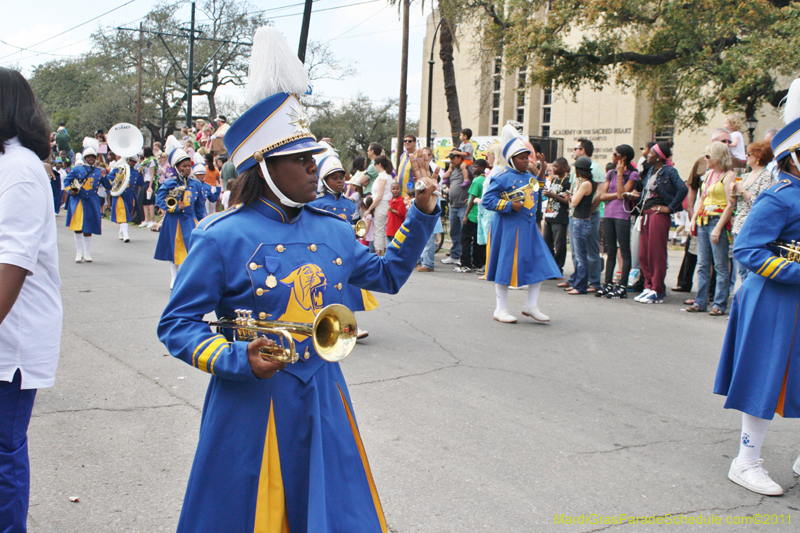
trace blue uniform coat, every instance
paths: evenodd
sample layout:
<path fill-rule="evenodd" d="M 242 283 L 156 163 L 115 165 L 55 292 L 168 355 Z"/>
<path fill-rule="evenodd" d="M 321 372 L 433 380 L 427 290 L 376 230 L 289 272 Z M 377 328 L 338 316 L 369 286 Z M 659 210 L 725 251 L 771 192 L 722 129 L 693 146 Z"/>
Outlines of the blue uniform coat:
<path fill-rule="evenodd" d="M 82 182 L 82 186 L 77 195 L 67 195 L 67 209 L 66 226 L 72 231 L 98 235 L 102 233 L 101 218 L 101 200 L 97 193 L 100 186 L 110 190 L 111 184 L 107 177 L 102 177 L 100 168 L 78 165 L 68 174 L 63 183 L 65 188 L 76 179 Z"/>
<path fill-rule="evenodd" d="M 776 412 L 785 417 L 800 417 L 800 342 L 795 342 L 799 332 L 800 306 L 800 264 L 781 258 L 770 244 L 776 240 L 787 241 L 800 240 L 800 178 L 781 172 L 781 180 L 759 195 L 735 241 L 734 257 L 752 271 L 734 296 L 714 388 L 715 393 L 727 396 L 725 407 L 739 410 L 762 419 L 772 419 Z"/>
<path fill-rule="evenodd" d="M 143 178 L 139 172 L 129 167 L 129 183 L 126 189 L 118 196 L 112 196 L 112 204 L 111 221 L 117 223 L 127 223 L 133 221 L 136 212 L 137 194 L 137 187 L 143 187 Z M 114 168 L 108 175 L 109 181 L 113 182 L 120 169 Z"/>
<path fill-rule="evenodd" d="M 356 203 L 342 194 L 338 197 L 326 190 L 318 194 L 317 198 L 308 205 L 328 212 L 352 224 L 357 210 Z M 343 304 L 353 311 L 369 311 L 377 308 L 379 304 L 373 295 L 368 291 L 363 290 L 351 285 L 347 285 L 344 290 L 345 294 Z"/>
<path fill-rule="evenodd" d="M 299 361 L 269 379 L 259 380 L 253 375 L 246 355 L 247 343 L 212 331 L 201 319 L 213 310 L 218 317 L 234 316 L 236 309 L 251 310 L 254 318 L 309 323 L 324 306 L 343 302 L 343 288 L 348 284 L 395 294 L 411 273 L 439 213 L 426 216 L 413 207 L 406 220 L 384 257 L 377 257 L 357 242 L 351 226 L 338 218 L 307 205 L 294 220 L 287 220 L 282 210 L 261 197 L 250 206 L 238 205 L 202 220 L 192 235 L 189 253 L 177 277 L 172 294 L 158 327 L 159 338 L 173 355 L 211 375 L 203 411 L 199 439 L 178 528 L 179 533 L 259 532 L 280 533 L 386 532 L 386 525 L 358 430 L 347 387 L 338 364 L 319 359 L 310 340 L 296 336 Z"/>
<path fill-rule="evenodd" d="M 493 178 L 482 200 L 483 207 L 496 212 L 492 219 L 487 245 L 488 253 L 486 272 L 486 279 L 502 285 L 521 286 L 538 283 L 544 280 L 561 278 L 561 274 L 538 228 L 536 220 L 537 195 L 529 189 L 525 197 L 523 208 L 519 211 L 513 211 L 511 202 L 501 199 L 501 194 L 526 185 L 533 176 L 529 172 L 521 173 L 514 169 L 508 168 L 505 172 Z"/>
<path fill-rule="evenodd" d="M 169 191 L 182 185 L 183 181 L 177 178 L 171 178 L 162 183 L 157 192 L 155 204 L 165 212 L 160 231 L 154 258 L 158 260 L 169 261 L 181 266 L 186 257 L 190 236 L 198 221 L 206 216 L 201 182 L 193 179 L 188 179 L 187 187 L 183 195 L 183 202 L 171 209 L 166 206 L 166 198 Z M 182 204 L 186 204 L 185 208 Z"/>

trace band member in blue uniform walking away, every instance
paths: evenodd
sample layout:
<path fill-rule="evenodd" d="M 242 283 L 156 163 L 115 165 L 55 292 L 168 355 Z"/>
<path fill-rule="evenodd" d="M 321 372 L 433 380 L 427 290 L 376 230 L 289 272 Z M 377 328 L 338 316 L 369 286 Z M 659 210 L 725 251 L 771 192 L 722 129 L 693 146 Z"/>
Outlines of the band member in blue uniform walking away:
<path fill-rule="evenodd" d="M 318 188 L 319 192 L 316 199 L 308 205 L 327 211 L 352 224 L 357 210 L 356 203 L 342 194 L 345 183 L 345 170 L 332 146 L 320 140 L 319 144 L 327 150 L 314 156 L 318 168 L 317 173 L 320 182 Z M 348 284 L 343 290 L 345 294 L 343 304 L 353 311 L 370 311 L 378 307 L 378 302 L 370 292 Z M 369 334 L 366 330 L 359 328 L 358 333 L 358 339 L 366 338 Z"/>
<path fill-rule="evenodd" d="M 101 185 L 107 190 L 112 187 L 107 177 L 102 175 L 100 168 L 94 166 L 97 159 L 97 152 L 93 147 L 88 147 L 83 150 L 82 157 L 82 164 L 76 165 L 64 180 L 64 187 L 68 190 L 66 226 L 74 232 L 77 251 L 75 262 L 92 262 L 91 251 L 91 239 L 93 234 L 100 235 L 102 231 L 101 220 L 101 204 L 97 191 Z"/>
<path fill-rule="evenodd" d="M 197 180 L 191 179 L 192 161 L 188 154 L 180 148 L 176 148 L 169 156 L 170 165 L 177 171 L 177 176 L 164 181 L 157 192 L 156 205 L 165 212 L 160 231 L 154 258 L 158 260 L 169 261 L 171 270 L 170 288 L 172 288 L 178 271 L 187 254 L 189 238 L 198 221 L 205 217 L 205 208 L 201 185 Z"/>
<path fill-rule="evenodd" d="M 727 396 L 725 408 L 742 410 L 742 428 L 738 456 L 732 461 L 728 475 L 730 480 L 754 492 L 767 495 L 783 495 L 783 488 L 773 481 L 763 467 L 760 451 L 769 424 L 775 413 L 785 418 L 800 418 L 800 343 L 794 342 L 800 331 L 800 267 L 796 254 L 789 254 L 789 259 L 782 257 L 783 250 L 775 244 L 800 242 L 800 121 L 800 78 L 791 83 L 783 118 L 787 125 L 772 138 L 771 144 L 780 173 L 778 181 L 759 195 L 737 237 L 734 246 L 734 258 L 751 271 L 734 296 L 714 388 L 715 393 Z M 794 472 L 800 476 L 800 456 L 793 465 Z"/>
<path fill-rule="evenodd" d="M 112 200 L 111 221 L 120 225 L 118 238 L 126 243 L 130 242 L 128 227 L 128 223 L 133 221 L 136 212 L 137 198 L 137 188 L 143 186 L 144 183 L 141 174 L 134 168 L 138 161 L 136 157 L 132 156 L 126 160 L 129 181 L 127 186 L 122 193 L 116 196 L 112 195 Z M 114 182 L 120 171 L 120 167 L 114 167 L 108 176 L 113 188 Z"/>
<path fill-rule="evenodd" d="M 530 151 L 514 126 L 508 124 L 503 127 L 501 138 L 504 158 L 509 162 L 505 172 L 494 177 L 482 199 L 482 207 L 497 212 L 492 221 L 487 246 L 488 254 L 486 272 L 486 279 L 495 282 L 496 296 L 496 309 L 493 316 L 494 320 L 505 323 L 514 323 L 518 320 L 509 312 L 507 302 L 509 286 L 518 287 L 528 285 L 528 299 L 521 313 L 540 322 L 549 322 L 549 317 L 540 311 L 538 305 L 538 294 L 544 280 L 561 278 L 561 274 L 539 230 L 536 220 L 536 204 L 538 196 L 532 187 L 528 186 L 533 175 L 527 171 Z M 524 194 L 521 200 L 511 200 L 504 194 L 519 189 Z"/>
<path fill-rule="evenodd" d="M 235 310 L 250 310 L 254 319 L 309 323 L 324 306 L 344 301 L 343 287 L 349 284 L 395 294 L 410 275 L 440 213 L 433 192 L 436 187 L 422 168 L 416 179 L 427 185 L 416 197 L 416 203 L 384 257 L 377 257 L 356 241 L 352 227 L 339 217 L 307 205 L 316 198 L 317 166 L 312 155 L 323 150 L 308 129 L 309 120 L 296 95 L 306 93 L 309 75 L 276 28 L 262 27 L 254 35 L 247 101 L 253 106 L 229 128 L 223 141 L 239 174 L 232 198 L 236 206 L 203 219 L 192 235 L 190 248 L 158 327 L 159 337 L 172 355 L 212 375 L 205 400 L 198 446 L 178 527 L 180 533 L 256 532 L 283 533 L 384 532 L 388 529 L 360 437 L 350 397 L 339 364 L 321 360 L 308 337 L 294 336 L 300 360 L 290 365 L 265 360 L 257 352 L 273 343 L 265 337 L 248 343 L 212 331 L 202 318 L 213 310 L 218 317 L 234 316 Z"/>
<path fill-rule="evenodd" d="M 200 186 L 206 211 L 206 216 L 213 214 L 213 212 L 207 211 L 215 207 L 221 193 L 221 188 L 216 186 L 212 186 L 205 182 L 206 166 L 203 164 L 194 164 L 192 168 L 192 177 Z"/>

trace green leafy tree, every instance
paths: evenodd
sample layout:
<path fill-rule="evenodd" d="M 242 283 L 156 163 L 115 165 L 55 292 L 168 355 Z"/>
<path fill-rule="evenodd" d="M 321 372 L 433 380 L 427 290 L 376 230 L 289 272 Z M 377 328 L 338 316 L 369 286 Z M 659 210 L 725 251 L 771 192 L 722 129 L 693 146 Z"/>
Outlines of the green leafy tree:
<path fill-rule="evenodd" d="M 462 0 L 461 5 L 464 12 L 491 22 L 483 25 L 484 43 L 495 52 L 503 51 L 507 69 L 527 65 L 530 83 L 576 92 L 585 85 L 598 89 L 612 81 L 624 86 L 647 90 L 655 96 L 652 120 L 656 126 L 674 122 L 678 129 L 704 125 L 714 110 L 742 112 L 750 116 L 766 102 L 777 106 L 785 91 L 788 77 L 796 75 L 800 66 L 800 57 L 795 53 L 800 43 L 797 28 L 800 21 L 800 3 L 783 0 L 597 0 Z"/>
<path fill-rule="evenodd" d="M 365 155 L 370 142 L 379 142 L 388 152 L 392 137 L 396 136 L 398 119 L 397 115 L 398 103 L 395 99 L 382 103 L 374 103 L 365 96 L 360 94 L 341 105 L 336 105 L 329 101 L 317 101 L 311 100 L 304 102 L 307 106 L 312 120 L 310 128 L 318 138 L 329 137 L 338 151 L 340 159 L 348 170 L 354 158 L 359 155 Z M 418 127 L 418 123 L 407 121 L 407 131 L 415 131 Z"/>

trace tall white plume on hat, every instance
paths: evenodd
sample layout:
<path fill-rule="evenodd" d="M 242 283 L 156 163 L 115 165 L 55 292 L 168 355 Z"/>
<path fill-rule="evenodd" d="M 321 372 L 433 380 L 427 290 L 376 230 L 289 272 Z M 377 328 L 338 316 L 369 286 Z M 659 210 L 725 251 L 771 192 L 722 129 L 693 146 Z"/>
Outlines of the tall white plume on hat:
<path fill-rule="evenodd" d="M 251 106 L 268 97 L 281 92 L 299 95 L 303 95 L 308 92 L 309 84 L 308 72 L 303 64 L 278 30 L 270 26 L 263 26 L 257 30 L 254 36 L 248 75 L 248 83 L 246 95 L 247 104 Z"/>
<path fill-rule="evenodd" d="M 252 106 L 264 99 L 279 93 L 302 95 L 308 92 L 309 82 L 308 73 L 305 67 L 277 29 L 270 26 L 263 26 L 257 30 L 254 36 L 248 75 L 248 84 L 246 94 L 247 103 Z M 271 190 L 283 205 L 298 208 L 304 205 L 288 198 L 275 184 L 268 171 L 266 163 L 262 158 L 259 164 L 266 182 Z"/>
<path fill-rule="evenodd" d="M 800 118 L 800 78 L 794 80 L 791 84 L 786 97 L 784 98 L 785 106 L 783 111 L 782 118 L 785 124 L 788 124 L 797 119 Z"/>
<path fill-rule="evenodd" d="M 512 123 L 508 123 L 501 129 L 501 137 L 502 155 L 507 161 L 508 166 L 511 167 L 511 158 L 515 155 L 523 151 L 529 151 L 525 144 L 523 139 L 517 128 Z"/>

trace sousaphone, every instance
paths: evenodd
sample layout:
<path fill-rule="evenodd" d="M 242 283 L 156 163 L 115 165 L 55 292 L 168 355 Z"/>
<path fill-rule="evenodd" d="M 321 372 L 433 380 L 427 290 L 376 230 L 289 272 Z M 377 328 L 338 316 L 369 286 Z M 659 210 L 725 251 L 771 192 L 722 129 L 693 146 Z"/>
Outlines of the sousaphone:
<path fill-rule="evenodd" d="M 128 157 L 136 156 L 142 148 L 144 143 L 144 139 L 140 130 L 133 125 L 128 123 L 120 123 L 112 126 L 106 137 L 108 145 L 110 150 L 122 158 L 116 166 L 119 169 L 112 185 L 111 196 L 118 196 L 122 194 L 128 186 L 130 178 L 129 166 L 126 161 Z"/>

